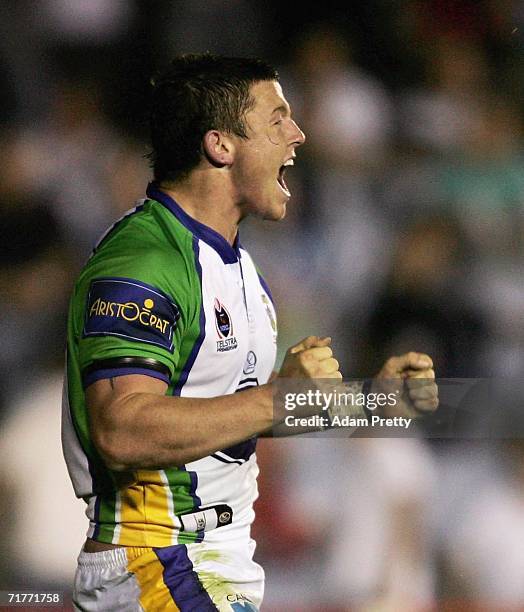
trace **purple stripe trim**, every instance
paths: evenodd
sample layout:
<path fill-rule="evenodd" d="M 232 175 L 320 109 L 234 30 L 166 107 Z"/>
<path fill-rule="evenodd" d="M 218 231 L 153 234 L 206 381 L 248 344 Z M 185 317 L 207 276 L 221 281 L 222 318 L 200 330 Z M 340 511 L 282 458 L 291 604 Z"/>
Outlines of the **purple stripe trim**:
<path fill-rule="evenodd" d="M 205 333 L 205 322 L 206 322 L 203 302 L 202 279 L 202 270 L 199 258 L 199 251 L 198 238 L 193 237 L 193 248 L 195 259 L 195 266 L 200 280 L 201 288 L 201 299 L 202 299 L 199 317 L 199 335 L 194 345 L 181 373 L 178 381 L 173 391 L 173 395 L 180 396 L 182 388 L 186 382 L 191 369 L 196 359 L 204 339 Z"/>
<path fill-rule="evenodd" d="M 268 285 L 267 284 L 263 277 L 258 272 L 258 277 L 261 285 L 264 290 L 270 299 L 274 307 L 275 307 L 275 302 L 272 295 Z"/>
<path fill-rule="evenodd" d="M 203 302 L 203 293 L 201 288 L 202 301 L 199 316 L 199 335 L 184 366 L 178 381 L 173 390 L 173 396 L 180 396 L 183 387 L 187 381 L 187 379 L 197 357 L 205 336 L 205 325 L 206 321 Z M 193 504 L 194 508 L 199 508 L 202 503 L 200 498 L 196 495 L 196 491 L 198 484 L 198 478 L 196 472 L 188 471 L 191 482 L 190 490 L 189 492 L 193 500 Z M 198 239 L 195 235 L 193 238 L 193 248 L 195 259 L 195 265 L 200 282 L 202 288 L 202 270 L 199 258 L 199 243 Z M 204 536 L 204 532 L 197 534 L 197 542 L 203 541 Z M 187 472 L 185 465 L 179 468 Z"/>
<path fill-rule="evenodd" d="M 164 381 L 169 385 L 169 377 L 165 374 L 148 368 L 128 367 L 121 367 L 123 368 L 105 369 L 101 369 L 91 372 L 84 377 L 83 378 L 83 388 L 85 389 L 90 385 L 99 380 L 118 377 L 121 376 L 137 374 L 144 375 Z"/>
<path fill-rule="evenodd" d="M 198 484 L 198 476 L 196 472 L 192 471 L 188 471 L 184 465 L 183 469 L 190 475 L 191 484 L 189 492 L 193 500 L 194 508 L 199 508 L 202 506 L 202 502 L 198 495 L 197 496 L 196 491 Z M 205 531 L 198 531 L 196 537 L 195 542 L 203 542 L 205 535 Z"/>
<path fill-rule="evenodd" d="M 184 471 L 189 475 L 190 479 L 189 494 L 193 501 L 193 509 L 197 509 L 201 507 L 202 502 L 198 495 L 197 496 L 196 491 L 198 484 L 198 476 L 196 472 L 187 470 L 186 466 L 179 466 L 179 470 Z M 195 542 L 202 542 L 205 535 L 205 531 L 201 531 L 196 534 Z"/>
<path fill-rule="evenodd" d="M 232 246 L 226 239 L 216 231 L 194 219 L 184 211 L 176 201 L 164 192 L 160 190 L 155 183 L 150 183 L 147 188 L 146 192 L 148 197 L 159 202 L 171 211 L 174 215 L 190 232 L 213 248 L 220 256 L 223 262 L 227 264 L 237 263 L 239 256 L 239 240 L 238 233 Z"/>
<path fill-rule="evenodd" d="M 162 548 L 153 548 L 164 569 L 163 574 L 163 580 L 180 612 L 218 612 L 209 595 L 202 585 L 190 559 L 185 545 L 175 545 Z"/>
<path fill-rule="evenodd" d="M 193 498 L 195 501 L 195 507 L 199 508 L 202 504 L 201 499 L 196 495 L 196 491 L 198 483 L 198 478 L 196 472 L 192 471 L 188 471 L 191 481 L 190 493 Z"/>
<path fill-rule="evenodd" d="M 228 464 L 234 464 L 243 465 L 246 461 L 234 460 L 233 459 L 229 460 L 221 457 L 215 454 L 212 454 L 211 457 L 214 458 L 219 461 Z"/>

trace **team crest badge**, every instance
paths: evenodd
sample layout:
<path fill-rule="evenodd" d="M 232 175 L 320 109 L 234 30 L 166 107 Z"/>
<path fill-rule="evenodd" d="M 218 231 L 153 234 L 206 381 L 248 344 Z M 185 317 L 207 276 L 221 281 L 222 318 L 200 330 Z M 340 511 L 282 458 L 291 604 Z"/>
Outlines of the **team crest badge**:
<path fill-rule="evenodd" d="M 276 318 L 273 307 L 269 299 L 265 294 L 261 294 L 261 298 L 264 305 L 266 313 L 268 317 L 271 327 L 273 335 L 273 340 L 276 344 L 278 334 Z"/>
<path fill-rule="evenodd" d="M 230 314 L 224 305 L 215 297 L 214 303 L 215 325 L 219 339 L 217 342 L 217 352 L 224 352 L 236 349 L 238 344 L 233 332 L 233 326 Z"/>
<path fill-rule="evenodd" d="M 216 327 L 219 337 L 224 338 L 228 338 L 233 332 L 232 328 L 231 319 L 229 313 L 223 304 L 221 304 L 219 300 L 215 298 L 214 304 L 215 318 Z"/>
<path fill-rule="evenodd" d="M 243 368 L 243 373 L 247 375 L 251 374 L 255 371 L 257 360 L 256 354 L 251 350 L 247 353 L 246 361 Z"/>

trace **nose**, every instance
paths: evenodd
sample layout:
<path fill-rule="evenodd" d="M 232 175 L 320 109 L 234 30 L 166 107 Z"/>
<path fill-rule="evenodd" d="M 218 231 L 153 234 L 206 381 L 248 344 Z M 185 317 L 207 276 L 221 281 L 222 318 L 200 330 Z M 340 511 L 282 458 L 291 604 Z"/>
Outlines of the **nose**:
<path fill-rule="evenodd" d="M 291 119 L 291 123 L 293 128 L 292 140 L 292 144 L 296 146 L 302 145 L 306 141 L 306 137 L 304 133 L 293 119 Z"/>

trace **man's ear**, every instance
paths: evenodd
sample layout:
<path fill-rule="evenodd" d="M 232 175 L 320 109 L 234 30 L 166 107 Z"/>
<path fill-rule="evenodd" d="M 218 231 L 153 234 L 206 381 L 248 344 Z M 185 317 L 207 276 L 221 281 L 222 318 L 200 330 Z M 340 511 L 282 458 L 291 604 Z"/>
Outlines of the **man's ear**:
<path fill-rule="evenodd" d="M 229 166 L 233 163 L 234 145 L 232 139 L 225 134 L 217 130 L 210 130 L 203 136 L 203 150 L 206 157 L 210 163 L 217 167 Z"/>

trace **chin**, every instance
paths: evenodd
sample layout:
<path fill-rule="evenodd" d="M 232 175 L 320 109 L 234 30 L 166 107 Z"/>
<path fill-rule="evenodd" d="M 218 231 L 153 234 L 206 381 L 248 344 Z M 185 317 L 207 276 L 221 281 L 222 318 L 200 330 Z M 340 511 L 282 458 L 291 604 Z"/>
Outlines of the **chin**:
<path fill-rule="evenodd" d="M 280 197 L 278 199 L 275 203 L 274 210 L 274 215 L 273 219 L 277 221 L 284 219 L 286 215 L 287 211 L 287 204 L 290 198 L 290 195 L 279 194 Z"/>
<path fill-rule="evenodd" d="M 262 217 L 266 220 L 279 221 L 285 218 L 287 210 L 287 202 L 285 202 L 280 204 L 272 206 Z"/>
<path fill-rule="evenodd" d="M 267 194 L 258 198 L 258 200 L 252 199 L 249 206 L 245 208 L 246 213 L 263 220 L 278 221 L 283 219 L 286 215 L 286 210 L 287 204 L 290 198 L 281 193 L 277 193 Z"/>
<path fill-rule="evenodd" d="M 287 203 L 284 203 L 281 208 L 280 216 L 275 220 L 277 220 L 279 221 L 284 219 L 286 215 L 287 211 Z"/>

